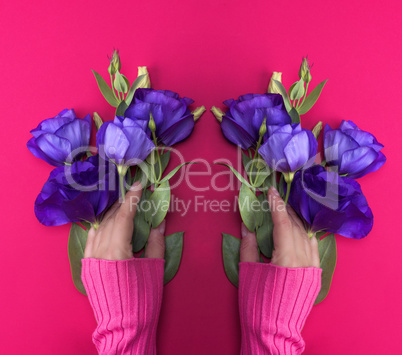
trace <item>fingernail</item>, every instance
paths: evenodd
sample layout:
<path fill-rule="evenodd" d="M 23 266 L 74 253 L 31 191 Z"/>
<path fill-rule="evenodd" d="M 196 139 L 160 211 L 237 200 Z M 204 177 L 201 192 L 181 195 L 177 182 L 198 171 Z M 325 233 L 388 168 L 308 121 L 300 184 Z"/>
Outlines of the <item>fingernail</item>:
<path fill-rule="evenodd" d="M 242 223 L 241 228 L 241 234 L 242 238 L 246 237 L 248 233 L 248 230 L 244 223 Z"/>
<path fill-rule="evenodd" d="M 161 234 L 164 235 L 165 231 L 165 228 L 166 222 L 164 219 L 159 226 L 158 229 Z"/>
<path fill-rule="evenodd" d="M 130 188 L 131 191 L 138 189 L 136 188 L 141 184 L 139 183 L 141 182 L 137 181 L 135 182 L 134 182 Z"/>
<path fill-rule="evenodd" d="M 272 185 L 270 189 L 273 194 L 279 197 L 280 195 L 276 188 L 273 186 Z"/>

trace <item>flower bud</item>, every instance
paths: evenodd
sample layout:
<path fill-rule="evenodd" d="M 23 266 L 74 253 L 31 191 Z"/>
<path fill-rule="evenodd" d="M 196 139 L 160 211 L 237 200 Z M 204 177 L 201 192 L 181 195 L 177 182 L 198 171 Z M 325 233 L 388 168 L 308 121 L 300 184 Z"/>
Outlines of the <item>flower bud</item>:
<path fill-rule="evenodd" d="M 152 112 L 151 114 L 150 112 L 150 117 L 149 121 L 148 126 L 151 131 L 151 132 L 155 132 L 156 128 L 155 122 L 153 116 Z"/>
<path fill-rule="evenodd" d="M 262 124 L 261 125 L 259 131 L 259 135 L 260 137 L 264 136 L 267 131 L 266 121 L 266 117 L 265 117 Z"/>
<path fill-rule="evenodd" d="M 319 121 L 313 129 L 312 132 L 316 138 L 317 140 L 321 132 L 323 124 L 322 121 Z"/>
<path fill-rule="evenodd" d="M 311 67 L 310 63 L 309 62 L 308 57 L 306 57 L 302 59 L 302 62 L 299 71 L 299 78 L 304 80 L 307 84 L 308 83 L 310 82 L 312 78 L 310 73 Z"/>
<path fill-rule="evenodd" d="M 151 85 L 149 73 L 146 66 L 141 66 L 143 67 L 138 67 L 138 77 L 142 75 L 145 75 L 141 81 L 138 86 L 138 88 L 151 88 Z"/>
<path fill-rule="evenodd" d="M 200 107 L 198 107 L 193 111 L 192 112 L 192 113 L 194 117 L 194 122 L 196 122 L 202 115 L 206 110 L 205 106 L 204 105 Z"/>
<path fill-rule="evenodd" d="M 214 115 L 218 121 L 218 122 L 222 122 L 222 118 L 224 114 L 224 112 L 218 108 L 214 106 L 211 109 L 211 111 Z"/>
<path fill-rule="evenodd" d="M 103 123 L 103 121 L 97 112 L 94 112 L 93 117 L 94 123 L 95 121 L 95 125 L 97 129 L 98 130 L 99 130 Z"/>
<path fill-rule="evenodd" d="M 273 72 L 268 86 L 267 93 L 273 93 L 277 94 L 280 93 L 280 92 L 277 85 L 274 80 L 281 82 L 282 82 L 281 79 L 282 73 L 280 72 Z"/>
<path fill-rule="evenodd" d="M 110 59 L 110 64 L 108 70 L 109 74 L 112 75 L 121 70 L 121 63 L 118 50 L 114 50 Z"/>

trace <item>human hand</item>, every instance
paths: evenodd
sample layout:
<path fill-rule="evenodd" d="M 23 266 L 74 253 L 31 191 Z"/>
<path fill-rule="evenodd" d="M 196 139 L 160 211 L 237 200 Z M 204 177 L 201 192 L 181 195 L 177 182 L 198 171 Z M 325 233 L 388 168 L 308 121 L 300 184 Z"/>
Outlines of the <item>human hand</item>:
<path fill-rule="evenodd" d="M 84 253 L 84 258 L 92 258 L 110 260 L 124 260 L 133 258 L 132 246 L 131 243 L 134 225 L 133 221 L 142 192 L 142 188 L 140 183 L 135 183 L 126 194 L 123 204 L 117 201 L 108 211 L 97 229 L 93 227 L 90 228 Z M 164 258 L 165 243 L 164 238 L 165 220 L 155 229 L 151 229 L 145 252 L 145 258 Z"/>
<path fill-rule="evenodd" d="M 275 188 L 271 187 L 268 192 L 268 200 L 271 209 L 272 219 L 274 225 L 273 238 L 275 249 L 272 255 L 271 263 L 278 266 L 294 268 L 299 267 L 320 267 L 320 263 L 317 238 L 313 237 L 309 238 L 302 222 L 294 211 L 288 204 L 286 207 L 284 202 Z M 240 251 L 240 262 L 259 262 L 259 252 L 255 233 L 250 232 L 242 222 L 242 237 Z"/>

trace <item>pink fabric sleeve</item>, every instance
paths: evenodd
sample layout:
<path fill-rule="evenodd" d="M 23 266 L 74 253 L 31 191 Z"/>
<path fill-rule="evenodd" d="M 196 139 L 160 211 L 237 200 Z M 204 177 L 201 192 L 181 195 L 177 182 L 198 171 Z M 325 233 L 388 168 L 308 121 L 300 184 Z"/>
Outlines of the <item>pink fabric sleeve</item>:
<path fill-rule="evenodd" d="M 292 355 L 301 354 L 304 350 L 305 344 L 301 336 L 301 331 L 321 287 L 321 269 L 312 267 L 306 268 L 285 268 L 266 263 L 256 263 L 240 262 L 239 267 L 239 304 L 242 340 L 241 345 L 241 355 L 260 355 L 264 354 L 275 355 Z"/>
<path fill-rule="evenodd" d="M 162 299 L 164 267 L 164 259 L 136 258 L 119 261 L 113 261 L 88 258 L 82 260 L 82 280 L 86 290 L 98 324 L 92 338 L 99 354 L 156 354 L 156 333 Z"/>

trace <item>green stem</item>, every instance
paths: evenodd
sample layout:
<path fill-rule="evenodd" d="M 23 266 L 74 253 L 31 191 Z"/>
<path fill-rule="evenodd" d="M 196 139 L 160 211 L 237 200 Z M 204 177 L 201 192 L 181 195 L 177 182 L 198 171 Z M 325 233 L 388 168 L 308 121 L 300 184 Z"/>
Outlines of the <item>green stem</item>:
<path fill-rule="evenodd" d="M 285 207 L 287 204 L 290 192 L 291 187 L 291 183 L 287 184 L 287 190 L 285 200 Z"/>
<path fill-rule="evenodd" d="M 123 201 L 125 197 L 125 191 L 124 180 L 125 174 L 119 173 L 119 180 L 120 190 L 122 195 Z"/>
<path fill-rule="evenodd" d="M 255 150 L 255 153 L 253 158 L 251 167 L 250 172 L 251 173 L 250 180 L 251 185 L 254 186 L 254 184 L 257 178 L 257 175 L 256 178 L 255 177 L 254 181 L 252 181 L 253 171 L 254 166 L 256 157 L 258 156 L 258 149 L 260 148 L 262 140 L 262 136 L 260 136 L 258 142 L 257 141 L 257 146 Z M 257 174 L 258 176 L 258 171 Z"/>

